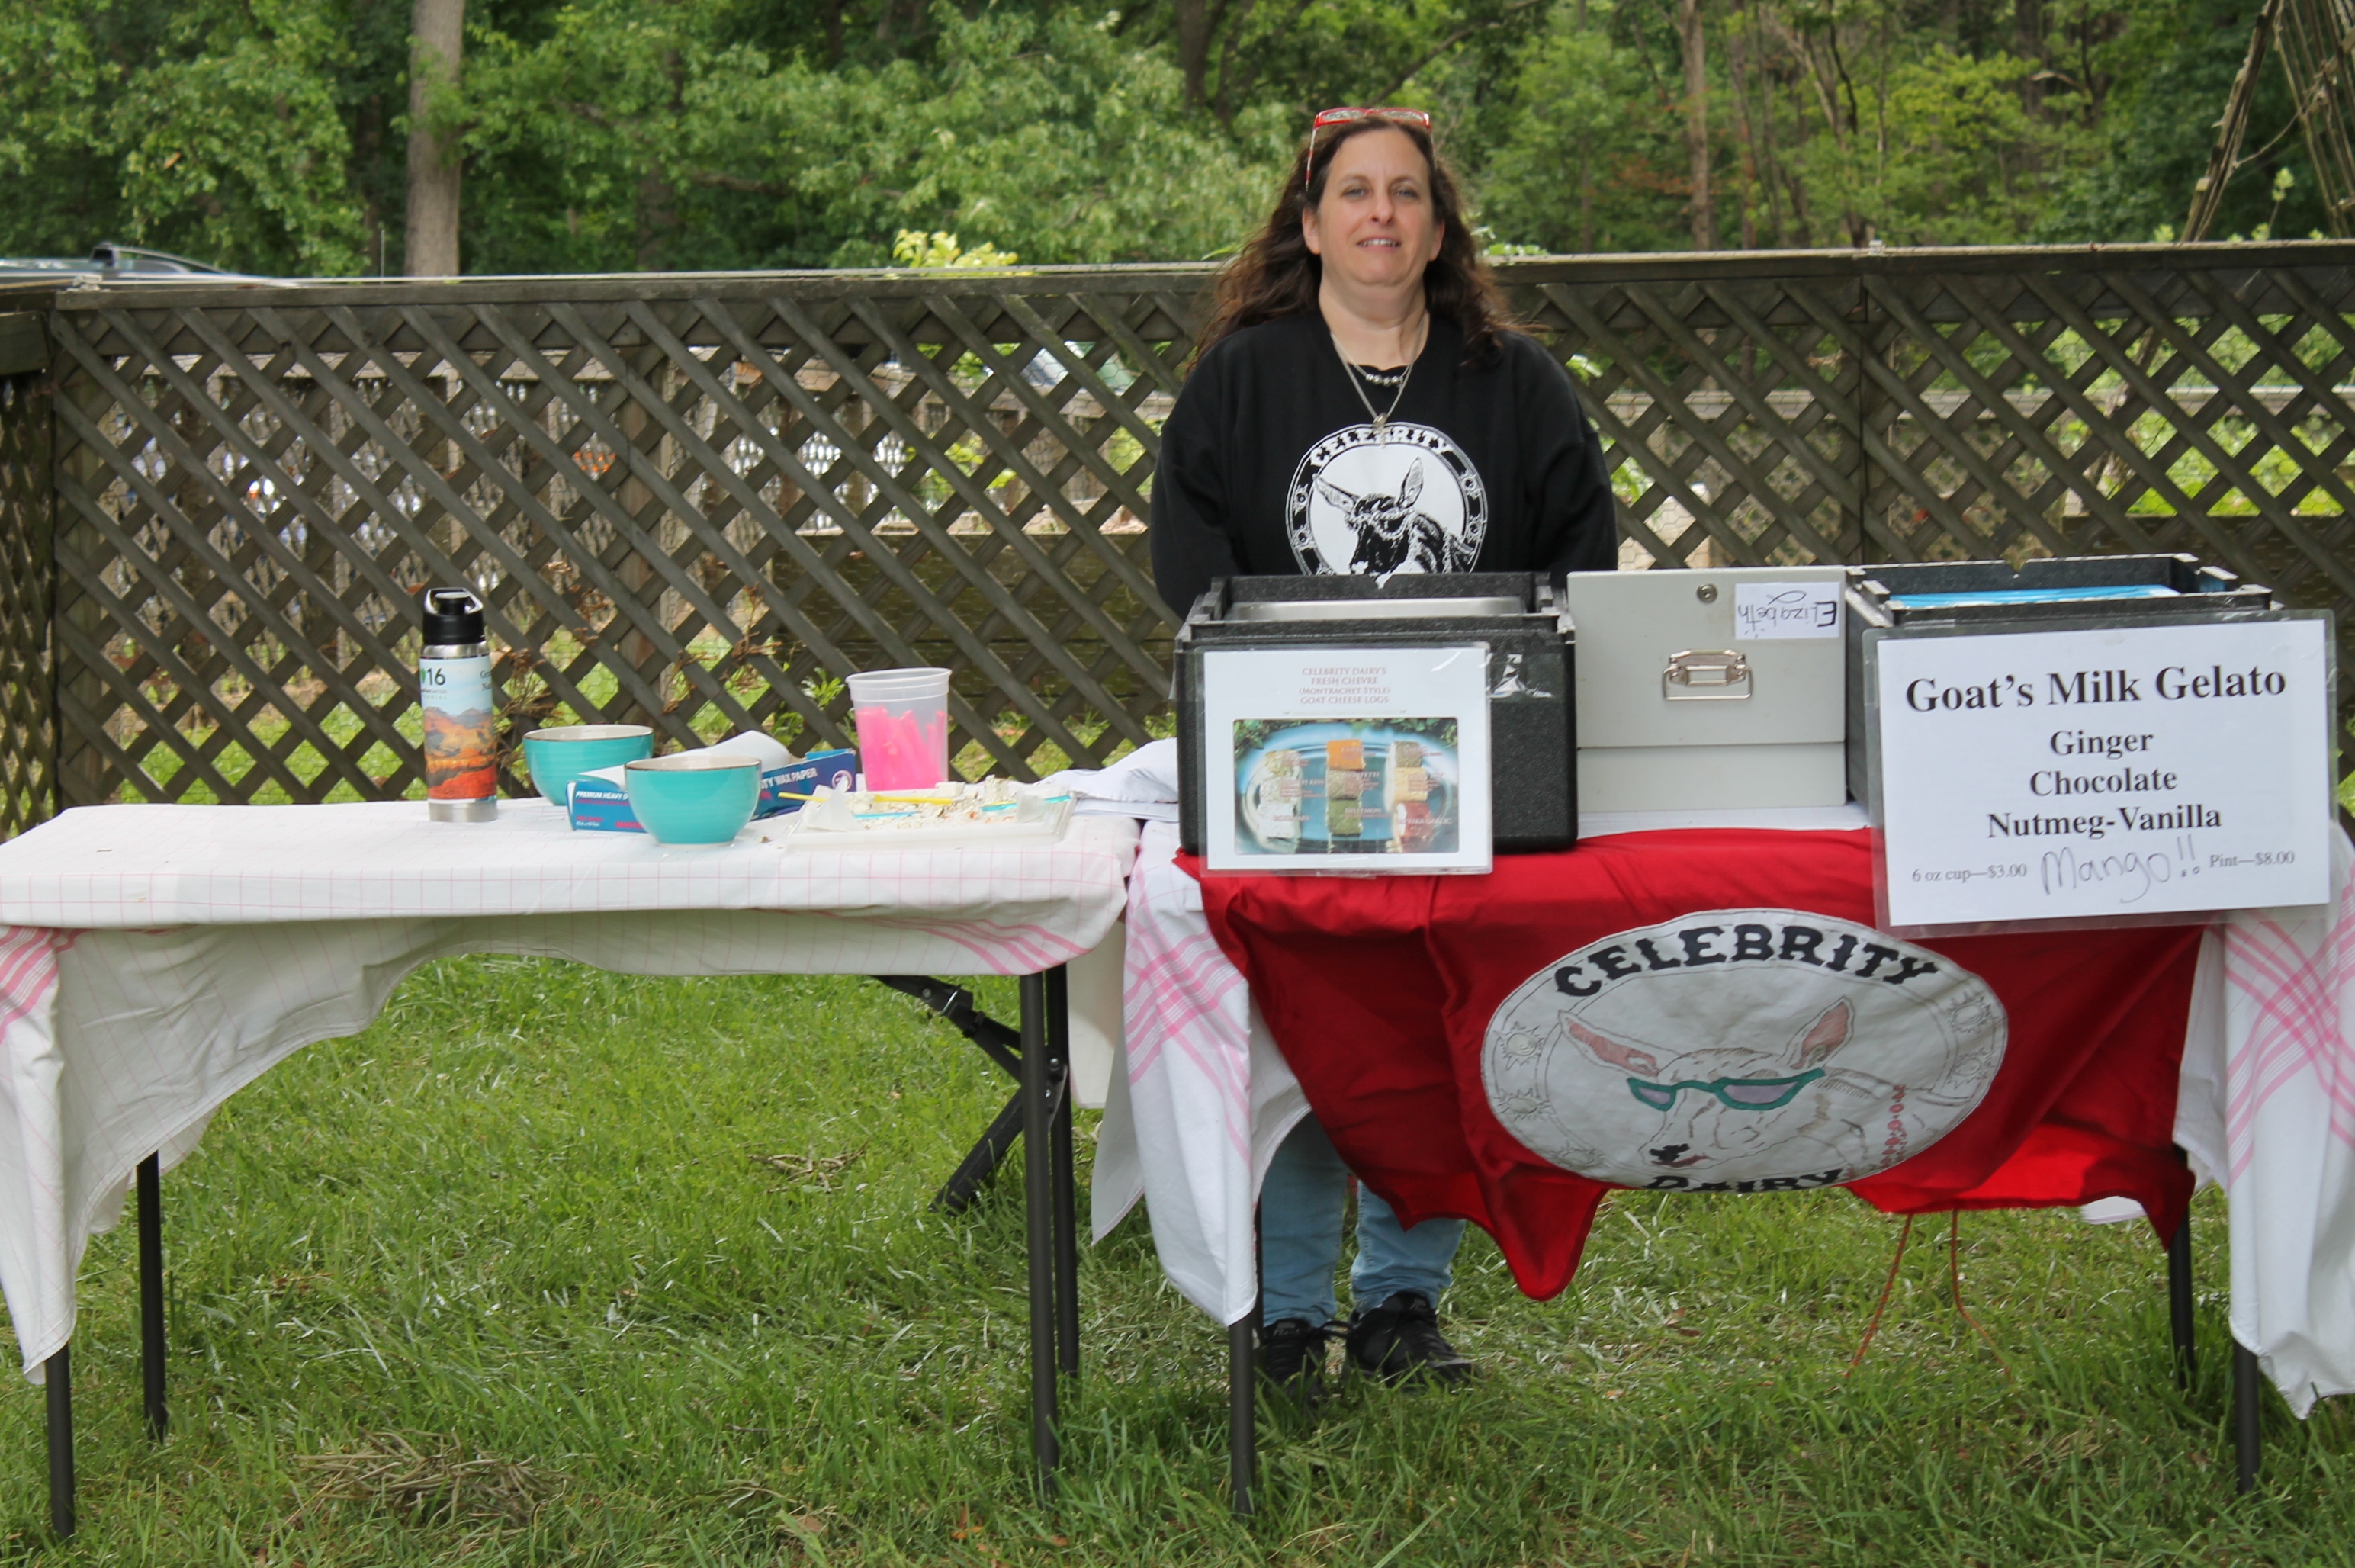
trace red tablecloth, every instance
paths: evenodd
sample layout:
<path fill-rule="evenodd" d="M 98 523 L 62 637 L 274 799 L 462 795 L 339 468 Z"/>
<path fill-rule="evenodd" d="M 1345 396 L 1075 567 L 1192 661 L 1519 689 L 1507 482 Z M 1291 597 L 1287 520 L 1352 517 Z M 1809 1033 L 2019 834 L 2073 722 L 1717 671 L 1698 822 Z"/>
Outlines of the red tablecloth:
<path fill-rule="evenodd" d="M 1459 1215 L 1490 1231 L 1530 1296 L 1557 1294 L 1575 1270 L 1598 1200 L 1614 1185 L 1708 1190 L 1788 1190 L 1838 1183 L 1890 1213 L 2076 1204 L 2112 1195 L 2137 1199 L 2164 1235 L 2179 1224 L 2193 1184 L 2170 1143 L 2200 925 L 1897 942 L 1874 932 L 1868 833 L 1694 829 L 1593 838 L 1569 853 L 1502 857 L 1487 877 L 1349 878 L 1206 877 L 1204 906 L 1220 945 L 1241 970 L 1326 1130 L 1346 1159 L 1407 1221 Z M 1617 1181 L 1597 1180 L 1565 1165 L 1610 1169 Z"/>

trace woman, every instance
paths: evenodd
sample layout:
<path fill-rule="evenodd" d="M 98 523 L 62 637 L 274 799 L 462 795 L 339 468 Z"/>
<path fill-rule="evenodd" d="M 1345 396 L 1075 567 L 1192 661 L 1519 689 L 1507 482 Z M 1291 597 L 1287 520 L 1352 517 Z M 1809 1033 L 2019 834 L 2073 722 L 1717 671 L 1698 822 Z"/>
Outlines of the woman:
<path fill-rule="evenodd" d="M 1150 535 L 1156 581 L 1166 601 L 1182 613 L 1216 578 L 1234 575 L 1602 570 L 1614 563 L 1615 523 L 1599 444 L 1563 368 L 1535 341 L 1513 330 L 1463 218 L 1455 183 L 1431 144 L 1429 116 L 1418 111 L 1337 109 L 1321 113 L 1268 221 L 1225 272 L 1195 366 L 1166 425 L 1154 490 Z M 1337 1311 L 1334 1285 L 1349 1175 L 1312 1116 L 1277 1151 L 1262 1189 L 1263 1371 L 1281 1382 L 1316 1393 Z M 1465 1222 L 1433 1220 L 1406 1230 L 1379 1195 L 1361 1190 L 1346 1356 L 1353 1367 L 1383 1378 L 1462 1382 L 1472 1369 L 1440 1333 L 1436 1311 Z"/>

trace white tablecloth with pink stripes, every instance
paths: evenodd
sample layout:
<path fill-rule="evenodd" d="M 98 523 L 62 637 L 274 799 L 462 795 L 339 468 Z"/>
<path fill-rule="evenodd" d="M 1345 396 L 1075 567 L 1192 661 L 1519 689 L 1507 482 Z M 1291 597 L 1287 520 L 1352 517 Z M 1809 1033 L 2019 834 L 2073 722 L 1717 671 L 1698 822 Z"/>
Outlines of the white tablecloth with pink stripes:
<path fill-rule="evenodd" d="M 75 1275 L 91 1234 L 113 1224 L 138 1162 L 155 1152 L 166 1169 L 194 1148 L 216 1108 L 302 1045 L 364 1029 L 407 973 L 430 959 L 468 952 L 557 956 L 624 973 L 680 976 L 765 973 L 1031 974 L 1078 957 L 1101 944 L 1122 913 L 1137 832 L 1122 817 L 1078 817 L 1059 841 L 990 848 L 815 852 L 787 849 L 758 822 L 730 846 L 666 847 L 641 835 L 570 832 L 560 812 L 538 801 L 509 801 L 493 824 L 432 825 L 418 803 L 244 807 L 132 805 L 73 809 L 0 848 L 0 1281 L 29 1375 L 73 1336 Z"/>
<path fill-rule="evenodd" d="M 2355 847 L 2335 835 L 2330 905 L 2310 910 L 2236 912 L 2212 924 L 2200 949 L 2179 1088 L 2175 1136 L 2203 1181 L 2222 1183 L 2231 1204 L 2232 1328 L 2301 1416 L 2318 1397 L 2355 1392 Z M 1251 1310 L 1257 1290 L 1252 1220 L 1256 1194 L 1274 1149 L 1308 1107 L 1241 976 L 1211 937 L 1196 883 L 1175 866 L 1175 825 L 1149 824 L 1131 881 L 1125 961 L 1125 1045 L 1114 1071 L 1093 1182 L 1093 1229 L 1099 1239 L 1144 1198 L 1165 1270 L 1184 1296 L 1220 1322 L 1233 1323 Z M 1821 811 L 1626 815 L 1584 821 L 1586 836 L 1681 826 L 1861 829 L 1862 815 L 1849 807 Z"/>

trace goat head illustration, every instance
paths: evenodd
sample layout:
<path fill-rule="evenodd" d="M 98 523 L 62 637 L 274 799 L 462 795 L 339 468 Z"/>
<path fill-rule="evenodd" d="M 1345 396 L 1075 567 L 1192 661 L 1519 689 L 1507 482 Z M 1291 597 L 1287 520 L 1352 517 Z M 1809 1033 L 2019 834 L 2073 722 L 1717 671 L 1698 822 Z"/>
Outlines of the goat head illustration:
<path fill-rule="evenodd" d="M 1387 578 L 1412 561 L 1417 571 L 1440 572 L 1465 569 L 1455 563 L 1459 549 L 1443 525 L 1418 507 L 1424 484 L 1423 463 L 1419 458 L 1408 469 L 1395 496 L 1377 492 L 1357 496 L 1319 476 L 1315 485 L 1320 496 L 1338 511 L 1356 539 L 1349 571 Z"/>
<path fill-rule="evenodd" d="M 1842 998 L 1822 1010 L 1787 1039 L 1771 1046 L 1737 1042 L 1696 1047 L 1670 1054 L 1616 1040 L 1572 1019 L 1564 1019 L 1567 1035 L 1594 1063 L 1625 1074 L 1625 1091 L 1642 1110 L 1657 1115 L 1642 1139 L 1642 1165 L 1664 1171 L 1684 1171 L 1702 1179 L 1719 1162 L 1745 1158 L 1772 1148 L 1791 1154 L 1795 1168 L 1860 1167 L 1872 1152 L 1868 1125 L 1878 1104 L 1885 1116 L 1889 1086 L 1874 1077 L 1832 1065 L 1854 1032 L 1854 1009 Z"/>

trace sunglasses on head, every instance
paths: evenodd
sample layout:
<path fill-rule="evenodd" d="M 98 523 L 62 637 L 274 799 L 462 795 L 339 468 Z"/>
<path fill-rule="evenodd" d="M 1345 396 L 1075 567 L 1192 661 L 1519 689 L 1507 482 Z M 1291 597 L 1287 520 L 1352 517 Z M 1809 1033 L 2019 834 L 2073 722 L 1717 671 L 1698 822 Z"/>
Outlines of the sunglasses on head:
<path fill-rule="evenodd" d="M 1319 133 L 1327 128 L 1369 120 L 1378 120 L 1417 128 L 1428 133 L 1433 125 L 1431 114 L 1423 110 L 1397 107 L 1362 107 L 1343 106 L 1325 109 L 1315 116 L 1304 164 L 1304 179 L 1311 175 Z"/>

